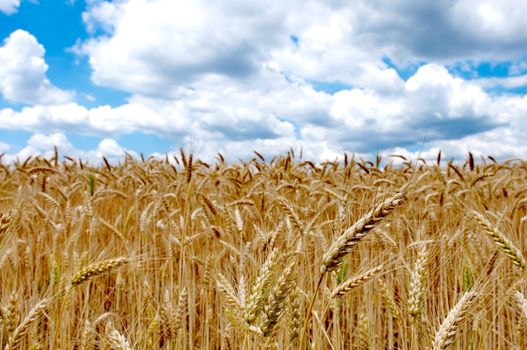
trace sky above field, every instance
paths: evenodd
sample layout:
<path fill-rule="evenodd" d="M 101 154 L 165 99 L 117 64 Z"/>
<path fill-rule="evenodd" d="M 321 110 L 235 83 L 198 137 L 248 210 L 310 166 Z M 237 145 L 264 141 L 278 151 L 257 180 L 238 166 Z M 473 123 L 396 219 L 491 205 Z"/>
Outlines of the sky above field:
<path fill-rule="evenodd" d="M 32 154 L 48 155 L 56 144 L 62 153 L 95 161 L 103 155 L 115 160 L 124 154 L 164 155 L 182 147 L 209 161 L 220 151 L 232 160 L 250 158 L 254 149 L 269 156 L 293 149 L 311 160 L 334 159 L 345 152 L 368 158 L 378 153 L 416 156 L 422 147 L 422 157 L 433 158 L 440 148 L 449 158 L 464 159 L 469 149 L 476 155 L 491 155 L 502 158 L 527 155 L 527 1 L 435 0 L 286 0 L 282 1 L 92 0 L 0 0 L 0 153 L 6 153 L 5 159 L 23 159 Z"/>

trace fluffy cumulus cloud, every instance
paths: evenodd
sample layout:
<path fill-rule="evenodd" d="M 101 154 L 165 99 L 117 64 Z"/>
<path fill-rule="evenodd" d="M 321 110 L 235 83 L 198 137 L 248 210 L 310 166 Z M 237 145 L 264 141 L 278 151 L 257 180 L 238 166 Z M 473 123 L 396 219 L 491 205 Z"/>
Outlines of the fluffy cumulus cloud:
<path fill-rule="evenodd" d="M 65 131 L 106 137 L 99 147 L 115 155 L 123 149 L 111 139 L 134 132 L 153 134 L 174 141 L 174 147 L 190 145 L 200 156 L 211 160 L 217 151 L 230 155 L 232 159 L 248 156 L 254 148 L 269 154 L 302 147 L 305 155 L 317 160 L 334 158 L 346 151 L 369 155 L 379 151 L 411 154 L 426 136 L 425 155 L 432 157 L 440 147 L 455 157 L 463 156 L 469 148 L 475 153 L 491 153 L 497 156 L 527 155 L 524 115 L 527 111 L 527 101 L 524 95 L 492 94 L 491 87 L 514 88 L 526 85 L 524 51 L 527 44 L 527 26 L 520 16 L 527 6 L 511 0 L 412 1 L 394 0 L 353 1 L 248 1 L 228 0 L 219 2 L 155 0 L 114 1 L 90 0 L 82 17 L 91 38 L 78 42 L 73 51 L 89 62 L 93 84 L 128 92 L 131 97 L 119 107 L 101 106 L 90 108 L 72 102 L 72 94 L 58 89 L 47 79 L 43 48 L 30 33 L 19 31 L 12 34 L 0 50 L 0 91 L 7 100 L 32 104 L 19 109 L 0 109 L 0 126 L 60 136 Z M 446 68 L 500 60 L 514 61 L 510 69 L 514 77 L 465 80 Z M 27 152 L 40 149 L 28 144 Z M 91 156 L 103 153 L 99 148 Z"/>
<path fill-rule="evenodd" d="M 415 58 L 439 60 L 476 58 L 481 59 L 508 58 L 526 54 L 523 49 L 527 43 L 527 28 L 522 14 L 527 8 L 527 3 L 510 0 L 463 0 L 459 1 L 449 0 L 430 1 L 420 0 L 410 2 L 403 0 L 375 0 L 361 2 L 353 5 L 360 35 L 372 45 L 386 47 L 393 56 L 404 62 Z"/>
<path fill-rule="evenodd" d="M 281 2 L 263 1 L 247 3 L 236 1 L 225 1 L 215 4 L 203 1 L 138 0 L 127 2 L 95 2 L 83 16 L 87 28 L 94 32 L 99 30 L 105 33 L 77 45 L 76 51 L 87 56 L 93 70 L 92 79 L 96 84 L 112 87 L 136 94 L 159 97 L 178 98 L 189 89 L 212 84 L 225 77 L 240 84 L 250 84 L 255 80 L 261 83 L 262 73 L 269 69 L 273 69 L 293 80 L 339 81 L 386 90 L 393 90 L 401 86 L 401 81 L 396 72 L 381 60 L 382 48 L 376 49 L 364 45 L 355 23 L 353 8 L 314 0 Z M 302 17 L 296 10 L 302 6 Z"/>
<path fill-rule="evenodd" d="M 3 13 L 8 15 L 12 14 L 16 12 L 20 4 L 20 0 L 0 0 L 0 12 L 4 12 Z"/>
<path fill-rule="evenodd" d="M 476 84 L 451 75 L 445 68 L 433 63 L 422 67 L 404 83 L 401 89 L 392 93 L 380 93 L 370 89 L 352 88 L 333 94 L 318 92 L 308 85 L 291 86 L 284 81 L 282 86 L 265 94 L 232 88 L 226 91 L 201 89 L 193 92 L 182 101 L 135 96 L 126 104 L 116 107 L 104 106 L 89 109 L 73 103 L 67 105 L 26 107 L 19 111 L 8 109 L 0 110 L 0 123 L 6 128 L 53 132 L 63 130 L 114 137 L 133 132 L 144 132 L 170 138 L 175 136 L 181 143 L 191 145 L 197 153 L 210 159 L 216 152 L 229 153 L 234 159 L 249 155 L 254 148 L 269 153 L 285 151 L 291 147 L 303 146 L 306 155 L 312 154 L 315 159 L 322 159 L 349 150 L 364 154 L 377 150 L 389 150 L 399 146 L 410 147 L 420 142 L 426 136 L 430 148 L 445 144 L 451 149 L 461 139 L 483 150 L 482 144 L 500 143 L 500 134 L 509 133 L 508 137 L 519 141 L 525 138 L 523 116 L 527 111 L 527 99 L 519 96 L 492 97 Z M 484 148 L 496 155 L 506 156 L 515 152 L 513 147 L 488 147 Z M 464 145 L 458 153 L 466 151 Z"/>
<path fill-rule="evenodd" d="M 522 7 L 527 11 L 527 6 L 511 0 L 481 1 L 464 0 L 460 1 L 444 0 L 432 2 L 426 1 L 380 0 L 364 2 L 320 1 L 315 0 L 278 2 L 260 1 L 247 3 L 231 0 L 215 4 L 203 1 L 138 0 L 113 2 L 95 1 L 83 17 L 88 28 L 94 31 L 98 29 L 107 33 L 88 40 L 78 50 L 88 55 L 93 71 L 93 80 L 98 84 L 114 87 L 134 93 L 176 96 L 183 86 L 195 84 L 204 78 L 217 75 L 230 77 L 237 80 L 254 79 L 263 64 L 270 63 L 292 78 L 331 81 L 345 81 L 357 86 L 391 89 L 398 89 L 401 84 L 396 72 L 381 61 L 384 54 L 404 64 L 426 59 L 447 62 L 454 59 L 480 59 L 509 58 L 524 54 L 523 49 L 527 43 L 527 27 L 522 18 Z"/>
<path fill-rule="evenodd" d="M 89 61 L 93 71 L 93 79 L 95 83 L 145 95 L 154 95 L 177 96 L 181 91 L 182 86 L 194 84 L 197 80 L 225 76 L 237 79 L 251 79 L 272 47 L 285 40 L 279 36 L 285 29 L 280 14 L 281 8 L 270 1 L 250 2 L 228 1 L 219 3 L 187 0 L 181 1 L 161 0 L 153 1 L 139 0 L 127 2 L 96 2 L 93 6 L 83 17 L 89 30 L 101 29 L 110 34 L 97 37 L 87 41 L 78 49 L 89 56 Z"/>
<path fill-rule="evenodd" d="M 73 96 L 72 92 L 63 91 L 52 84 L 46 76 L 48 66 L 44 59 L 45 50 L 43 46 L 39 44 L 35 37 L 26 31 L 22 30 L 17 30 L 4 40 L 4 45 L 0 47 L 0 92 L 6 100 L 13 102 L 20 102 L 34 104 L 58 104 L 67 102 L 71 100 Z"/>

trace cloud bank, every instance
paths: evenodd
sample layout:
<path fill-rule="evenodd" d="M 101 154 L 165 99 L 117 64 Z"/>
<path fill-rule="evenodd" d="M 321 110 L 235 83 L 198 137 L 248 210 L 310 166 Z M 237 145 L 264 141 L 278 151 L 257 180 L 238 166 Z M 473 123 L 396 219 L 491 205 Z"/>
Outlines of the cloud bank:
<path fill-rule="evenodd" d="M 0 109 L 0 125 L 5 129 L 57 135 L 72 132 L 113 140 L 123 135 L 137 132 L 160 136 L 173 141 L 174 147 L 189 146 L 201 157 L 210 159 L 219 151 L 235 159 L 248 156 L 255 149 L 271 154 L 302 146 L 306 155 L 318 160 L 333 158 L 346 151 L 370 156 L 378 152 L 413 154 L 425 138 L 424 152 L 432 154 L 441 148 L 452 157 L 464 157 L 467 151 L 500 157 L 527 156 L 524 115 L 527 111 L 527 100 L 524 94 L 506 92 L 527 85 L 527 65 L 524 57 L 527 44 L 527 26 L 521 15 L 521 4 L 511 1 L 375 1 L 259 1 L 248 3 L 231 0 L 214 3 L 199 1 L 142 0 L 113 2 L 92 0 L 82 17 L 91 38 L 78 42 L 72 51 L 90 64 L 92 84 L 129 93 L 130 97 L 120 105 L 86 107 L 75 101 L 75 94 L 54 86 L 46 76 L 45 49 L 32 34 L 20 30 L 11 34 L 0 49 L 0 91 L 6 100 L 28 104 L 20 108 Z M 511 62 L 508 77 L 479 78 L 475 68 L 481 63 Z M 471 75 L 455 74 L 466 69 Z M 123 149 L 115 143 L 113 150 Z"/>

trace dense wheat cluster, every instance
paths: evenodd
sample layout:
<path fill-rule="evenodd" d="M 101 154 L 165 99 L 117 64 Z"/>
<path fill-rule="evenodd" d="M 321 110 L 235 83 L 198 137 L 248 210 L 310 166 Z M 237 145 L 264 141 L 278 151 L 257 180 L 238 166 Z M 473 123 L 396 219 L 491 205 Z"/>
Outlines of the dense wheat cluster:
<path fill-rule="evenodd" d="M 498 163 L 491 157 L 475 161 L 470 153 L 466 163 L 444 162 L 409 161 L 400 156 L 368 163 L 346 156 L 344 161 L 315 164 L 293 153 L 267 160 L 257 152 L 251 161 L 228 164 L 220 154 L 216 163 L 206 164 L 185 153 L 164 160 L 123 158 L 121 164 L 111 164 L 106 160 L 97 168 L 68 157 L 34 158 L 13 164 L 2 164 L 0 171 L 0 306 L 0 344 L 3 349 L 490 349 L 527 349 L 527 244 L 525 238 L 527 211 L 527 161 L 513 160 Z M 390 164 L 396 158 L 400 165 Z"/>

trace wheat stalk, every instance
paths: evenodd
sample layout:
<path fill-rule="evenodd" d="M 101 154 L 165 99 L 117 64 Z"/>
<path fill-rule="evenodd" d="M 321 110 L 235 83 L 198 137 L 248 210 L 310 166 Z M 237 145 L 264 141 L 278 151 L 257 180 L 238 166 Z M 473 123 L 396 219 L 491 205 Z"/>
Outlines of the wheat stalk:
<path fill-rule="evenodd" d="M 307 316 L 304 322 L 303 333 L 305 335 L 308 323 L 310 319 L 313 306 L 325 273 L 334 270 L 341 265 L 343 257 L 348 254 L 355 245 L 359 243 L 366 234 L 374 228 L 397 207 L 402 205 L 408 200 L 403 192 L 397 192 L 396 194 L 379 204 L 356 222 L 335 240 L 333 242 L 330 247 L 325 253 L 323 257 L 323 263 L 320 269 L 320 277 L 308 308 Z M 302 336 L 300 346 L 304 347 L 304 338 Z"/>

